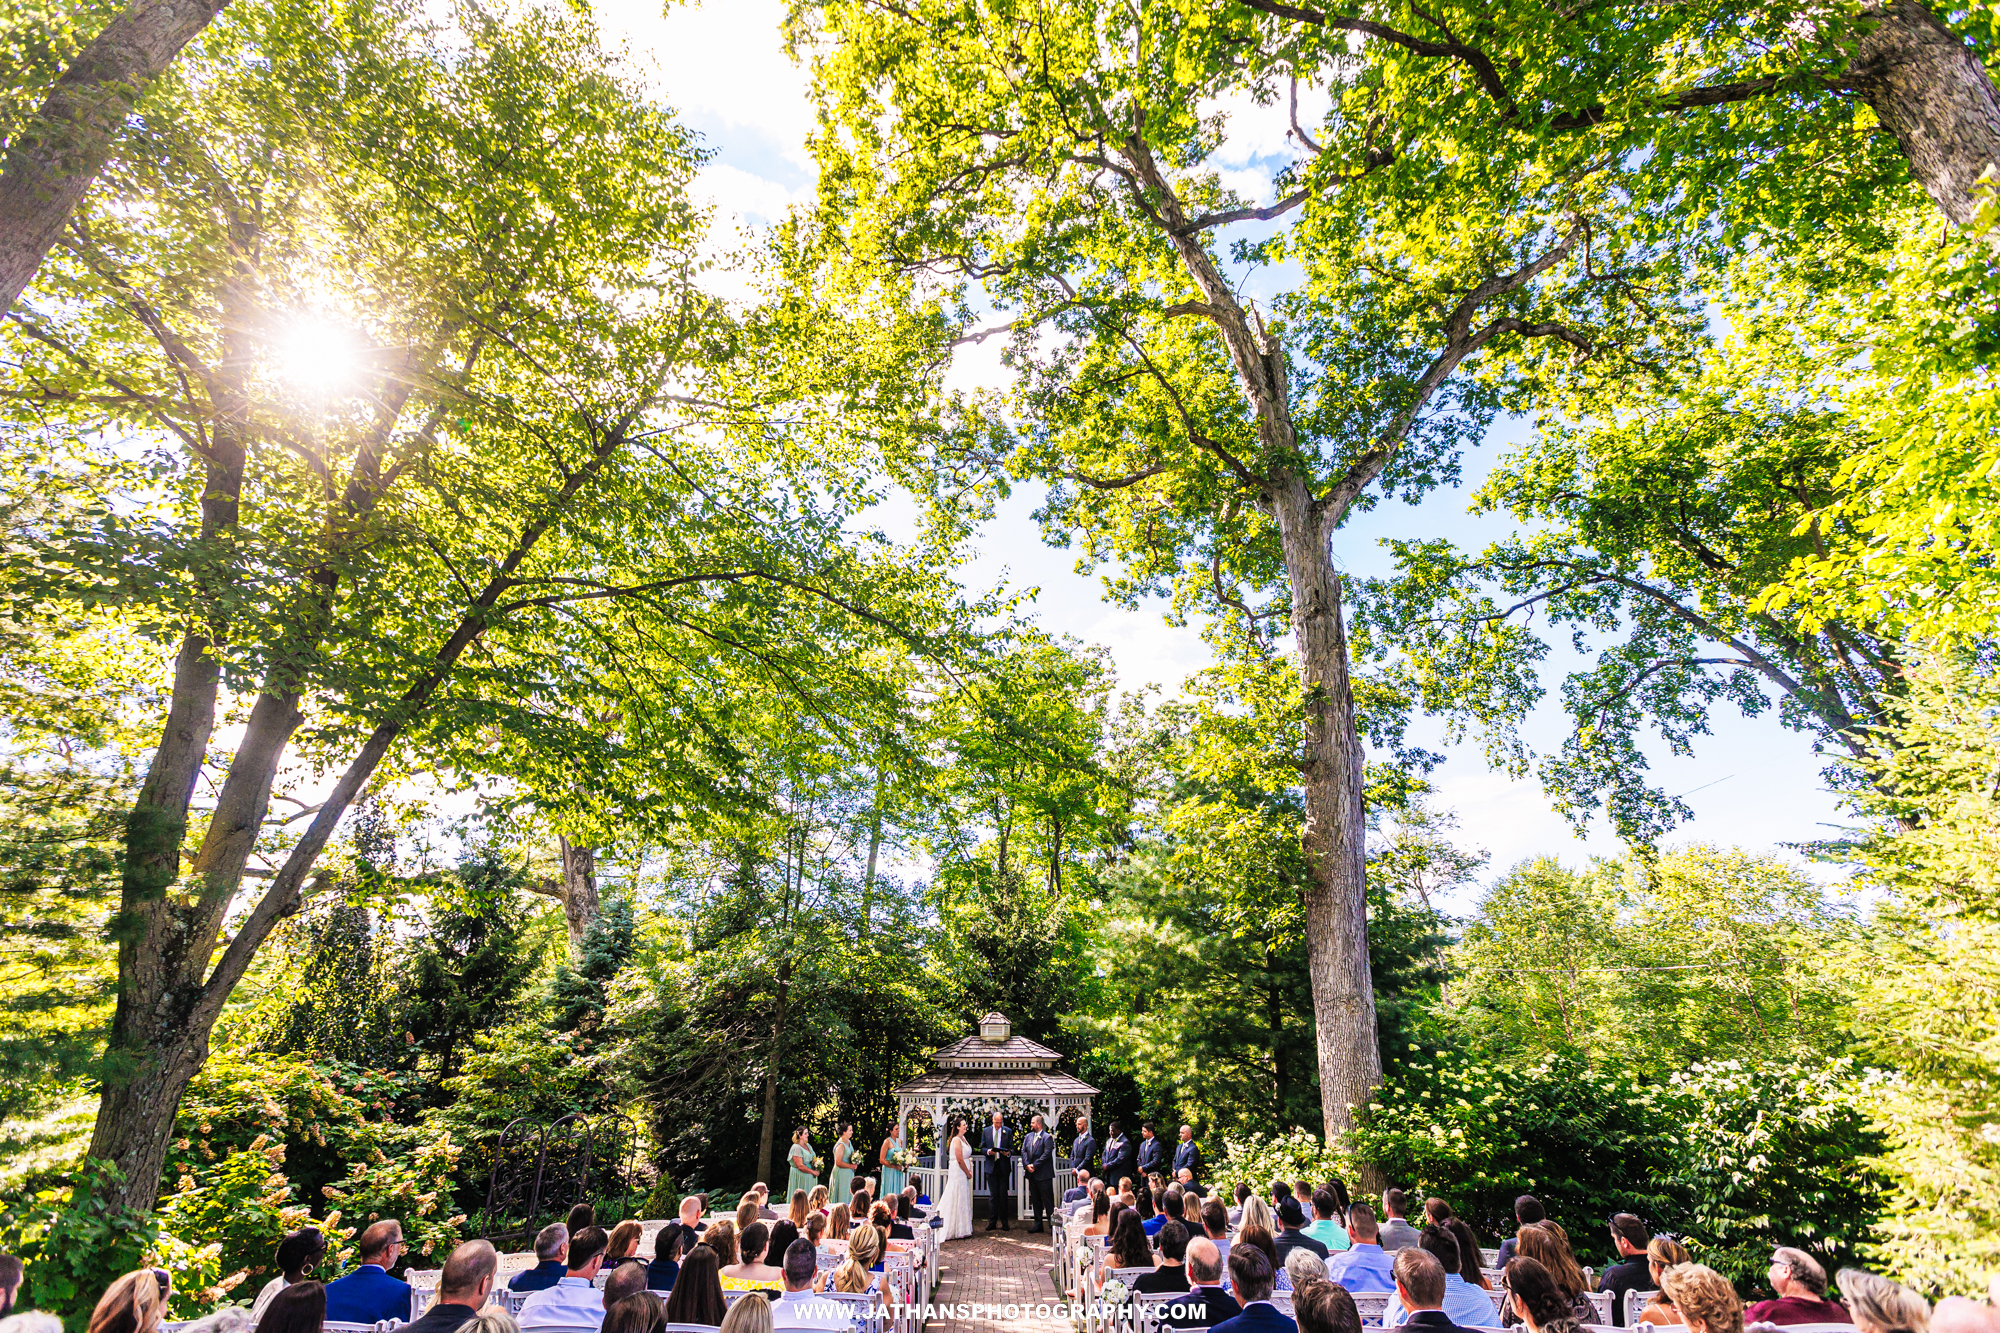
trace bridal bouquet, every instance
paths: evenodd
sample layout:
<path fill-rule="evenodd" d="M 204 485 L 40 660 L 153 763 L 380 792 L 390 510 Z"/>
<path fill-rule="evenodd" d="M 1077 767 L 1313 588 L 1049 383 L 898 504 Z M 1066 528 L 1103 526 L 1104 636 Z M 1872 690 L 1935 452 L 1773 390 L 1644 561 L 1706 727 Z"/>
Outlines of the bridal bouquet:
<path fill-rule="evenodd" d="M 917 1161 L 915 1154 L 909 1148 L 898 1148 L 891 1151 L 888 1158 L 890 1165 L 898 1170 L 907 1171 L 914 1167 Z"/>

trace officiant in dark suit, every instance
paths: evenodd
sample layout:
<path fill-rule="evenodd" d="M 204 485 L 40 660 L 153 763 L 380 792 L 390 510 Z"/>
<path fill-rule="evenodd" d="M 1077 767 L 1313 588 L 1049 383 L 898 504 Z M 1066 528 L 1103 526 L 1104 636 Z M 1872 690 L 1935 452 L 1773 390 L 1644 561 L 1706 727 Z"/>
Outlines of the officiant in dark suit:
<path fill-rule="evenodd" d="M 1022 1165 L 1032 1214 L 1031 1233 L 1041 1233 L 1048 1225 L 1053 1206 L 1054 1182 L 1054 1139 L 1045 1129 L 1043 1117 L 1037 1115 L 1032 1118 L 1030 1130 L 1024 1138 L 1021 1150 Z"/>
<path fill-rule="evenodd" d="M 1002 1113 L 995 1111 L 990 1124 L 982 1133 L 981 1148 L 986 1158 L 989 1204 L 988 1232 L 995 1229 L 1012 1230 L 1007 1210 L 1010 1196 L 1013 1147 L 1010 1133 L 1004 1125 Z"/>

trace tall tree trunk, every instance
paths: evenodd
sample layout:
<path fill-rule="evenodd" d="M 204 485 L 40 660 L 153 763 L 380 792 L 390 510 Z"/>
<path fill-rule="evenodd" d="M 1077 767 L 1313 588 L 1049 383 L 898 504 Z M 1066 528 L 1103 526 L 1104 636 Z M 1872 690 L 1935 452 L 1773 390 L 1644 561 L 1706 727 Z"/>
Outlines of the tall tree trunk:
<path fill-rule="evenodd" d="M 135 0 L 84 48 L 63 74 L 28 126 L 7 148 L 0 174 L 0 316 L 11 309 L 109 157 L 113 136 L 127 119 L 144 90 L 190 40 L 224 8 L 228 0 Z"/>
<path fill-rule="evenodd" d="M 994 803 L 997 830 L 996 881 L 1004 880 L 1007 868 L 1009 839 L 1011 830 L 1012 816 L 1003 798 L 996 798 Z"/>
<path fill-rule="evenodd" d="M 595 847 L 574 845 L 565 838 L 559 838 L 562 902 L 567 928 L 571 958 L 581 959 L 587 932 L 599 914 L 600 900 L 595 874 Z"/>
<path fill-rule="evenodd" d="M 1342 613 L 1340 579 L 1332 564 L 1324 515 L 1314 504 L 1304 478 L 1296 478 L 1273 497 L 1292 596 L 1292 618 L 1306 712 L 1304 776 L 1306 819 L 1302 843 L 1312 871 L 1304 896 L 1309 973 L 1314 1000 L 1324 1133 L 1332 1140 L 1353 1127 L 1381 1078 L 1366 919 L 1363 753 L 1357 726 Z"/>
<path fill-rule="evenodd" d="M 1052 897 L 1060 895 L 1062 885 L 1061 872 L 1061 862 L 1063 835 L 1063 825 L 1059 816 L 1051 815 L 1051 847 L 1049 861 L 1048 888 Z"/>
<path fill-rule="evenodd" d="M 1283 1048 L 1283 1007 L 1272 952 L 1267 942 L 1264 951 L 1264 994 L 1267 1035 L 1272 1057 L 1273 1124 L 1285 1124 L 1292 1072 Z"/>
<path fill-rule="evenodd" d="M 1979 201 L 1973 186 L 1990 167 L 1997 171 L 1990 188 L 2000 188 L 2000 95 L 1973 49 L 1943 26 L 1927 7 L 1916 0 L 1890 0 L 1863 34 L 1848 72 L 1879 119 L 1896 136 L 1915 176 L 1950 221 L 1963 228 L 1973 224 Z"/>

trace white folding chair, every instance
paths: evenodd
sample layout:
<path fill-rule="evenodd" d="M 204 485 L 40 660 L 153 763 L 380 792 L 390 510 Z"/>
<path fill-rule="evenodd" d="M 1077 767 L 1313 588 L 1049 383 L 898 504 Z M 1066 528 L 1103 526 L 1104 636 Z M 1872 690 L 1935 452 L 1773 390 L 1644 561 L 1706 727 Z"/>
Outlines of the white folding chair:
<path fill-rule="evenodd" d="M 496 1289 L 495 1293 L 509 1314 L 517 1316 L 531 1292 L 504 1289 Z"/>
<path fill-rule="evenodd" d="M 325 1322 L 322 1326 L 322 1333 L 388 1333 L 392 1330 L 405 1326 L 406 1321 L 398 1319 L 377 1321 L 373 1323 L 338 1321 Z"/>
<path fill-rule="evenodd" d="M 1504 1269 L 1497 1267 L 1488 1267 L 1482 1266 L 1481 1271 L 1482 1276 L 1488 1283 L 1497 1285 L 1504 1276 Z"/>
<path fill-rule="evenodd" d="M 1492 1303 L 1494 1314 L 1493 1326 L 1499 1327 L 1503 1325 L 1506 1302 L 1508 1298 L 1508 1292 L 1496 1286 L 1485 1290 Z"/>
<path fill-rule="evenodd" d="M 1364 1327 L 1381 1328 L 1385 1307 L 1394 1294 L 1393 1292 L 1351 1292 L 1351 1298 L 1355 1305 L 1361 1322 Z"/>
<path fill-rule="evenodd" d="M 1593 1310 L 1594 1322 L 1604 1325 L 1613 1324 L 1613 1293 L 1600 1291 L 1586 1293 Z M 1627 1324 L 1636 1322 L 1628 1316 Z"/>
<path fill-rule="evenodd" d="M 1625 1299 L 1625 1324 L 1628 1328 L 1636 1326 L 1639 1321 L 1639 1314 L 1649 1303 L 1659 1295 L 1657 1290 L 1643 1291 L 1635 1289 L 1627 1291 Z M 1598 1322 L 1611 1322 L 1607 1319 Z"/>

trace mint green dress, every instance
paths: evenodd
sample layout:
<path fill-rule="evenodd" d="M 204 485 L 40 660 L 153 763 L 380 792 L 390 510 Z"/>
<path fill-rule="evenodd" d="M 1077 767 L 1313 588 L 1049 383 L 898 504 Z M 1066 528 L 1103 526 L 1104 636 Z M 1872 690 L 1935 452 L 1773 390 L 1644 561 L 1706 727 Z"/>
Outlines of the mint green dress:
<path fill-rule="evenodd" d="M 900 1193 L 906 1184 L 906 1176 L 903 1170 L 884 1163 L 880 1172 L 882 1197 L 887 1198 L 894 1194 Z M 890 1152 L 904 1148 L 904 1136 L 900 1128 L 884 1142 L 883 1148 Z"/>
<path fill-rule="evenodd" d="M 852 1184 L 855 1172 L 852 1166 L 841 1165 L 842 1157 L 852 1153 L 852 1144 L 844 1140 L 838 1140 L 833 1150 L 834 1167 L 831 1174 L 830 1189 L 830 1203 L 845 1203 L 850 1201 L 852 1196 Z"/>
<path fill-rule="evenodd" d="M 817 1163 L 817 1157 L 807 1145 L 793 1143 L 788 1155 L 790 1166 L 785 1201 L 788 1205 L 792 1194 L 800 1190 L 810 1192 L 819 1182 L 815 1171 Z"/>

